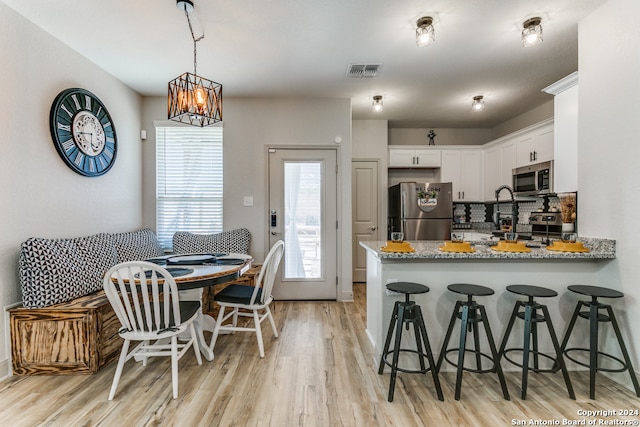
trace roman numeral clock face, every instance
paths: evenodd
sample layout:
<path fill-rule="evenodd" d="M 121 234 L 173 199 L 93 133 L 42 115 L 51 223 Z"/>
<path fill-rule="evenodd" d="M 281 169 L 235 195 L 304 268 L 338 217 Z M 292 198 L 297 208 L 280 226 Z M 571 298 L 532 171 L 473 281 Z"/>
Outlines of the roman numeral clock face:
<path fill-rule="evenodd" d="M 75 172 L 85 176 L 92 177 L 103 175 L 112 167 L 115 161 L 117 150 L 117 141 L 116 132 L 110 116 L 103 103 L 92 93 L 83 89 L 73 88 L 62 91 L 55 99 L 50 112 L 50 128 L 54 144 L 59 154 L 66 164 Z"/>

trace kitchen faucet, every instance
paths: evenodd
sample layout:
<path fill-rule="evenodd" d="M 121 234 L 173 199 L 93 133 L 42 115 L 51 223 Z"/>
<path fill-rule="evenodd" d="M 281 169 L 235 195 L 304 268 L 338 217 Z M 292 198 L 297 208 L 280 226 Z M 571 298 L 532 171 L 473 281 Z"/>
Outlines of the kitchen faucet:
<path fill-rule="evenodd" d="M 495 191 L 496 199 L 496 226 L 499 231 L 500 225 L 499 196 L 502 190 L 506 190 L 510 193 L 512 209 L 512 232 L 514 233 L 516 232 L 517 216 L 517 212 L 514 194 L 513 190 L 510 186 L 506 185 L 502 185 Z"/>

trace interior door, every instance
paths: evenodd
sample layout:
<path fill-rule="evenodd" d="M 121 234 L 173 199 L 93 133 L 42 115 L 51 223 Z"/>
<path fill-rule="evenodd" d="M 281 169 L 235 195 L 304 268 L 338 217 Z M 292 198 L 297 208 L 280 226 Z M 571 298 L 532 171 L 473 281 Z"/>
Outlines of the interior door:
<path fill-rule="evenodd" d="M 269 206 L 268 225 L 270 246 L 280 239 L 285 241 L 285 251 L 273 291 L 274 298 L 283 300 L 337 299 L 337 153 L 336 149 L 269 148 Z"/>
<path fill-rule="evenodd" d="M 379 195 L 378 174 L 378 162 L 374 161 L 352 161 L 352 228 L 353 236 L 352 240 L 353 278 L 353 282 L 366 282 L 366 251 L 359 244 L 360 241 L 366 241 L 379 240 L 378 219 L 378 199 Z"/>

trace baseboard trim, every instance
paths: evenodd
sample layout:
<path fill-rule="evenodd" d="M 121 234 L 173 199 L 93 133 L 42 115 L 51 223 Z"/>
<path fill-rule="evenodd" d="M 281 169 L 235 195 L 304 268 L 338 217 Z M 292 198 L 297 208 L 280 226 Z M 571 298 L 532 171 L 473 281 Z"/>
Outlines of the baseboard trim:
<path fill-rule="evenodd" d="M 4 359 L 6 360 L 0 361 L 0 381 L 3 381 L 7 379 L 11 376 L 10 370 L 9 369 L 10 363 L 9 359 Z"/>

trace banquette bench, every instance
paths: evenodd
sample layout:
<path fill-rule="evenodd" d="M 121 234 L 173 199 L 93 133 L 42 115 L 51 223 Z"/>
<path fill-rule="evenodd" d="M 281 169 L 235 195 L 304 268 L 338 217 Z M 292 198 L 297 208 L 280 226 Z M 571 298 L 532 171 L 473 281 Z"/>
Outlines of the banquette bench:
<path fill-rule="evenodd" d="M 12 364 L 13 373 L 19 375 L 93 373 L 118 356 L 122 343 L 118 333 L 120 325 L 102 289 L 102 277 L 109 268 L 118 263 L 133 260 L 148 259 L 164 254 L 153 230 L 145 229 L 126 233 L 102 233 L 90 236 L 66 239 L 30 238 L 22 244 L 19 261 L 19 277 L 23 300 L 22 306 L 10 309 L 10 325 Z M 237 252 L 248 253 L 250 234 L 245 228 L 211 235 L 197 235 L 185 232 L 176 232 L 174 243 L 176 253 L 214 252 Z M 213 304 L 210 296 L 203 303 L 205 312 L 209 311 Z"/>

